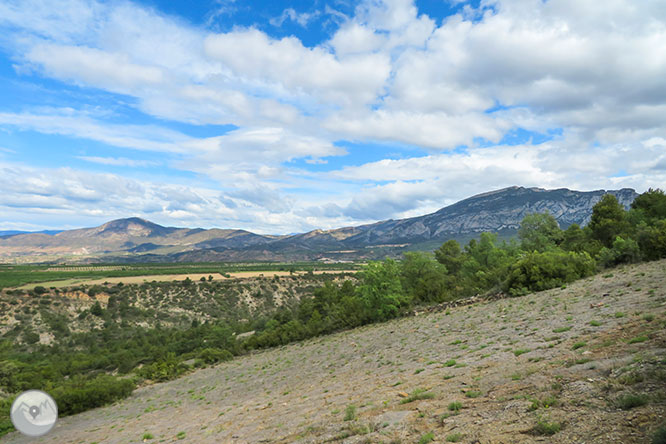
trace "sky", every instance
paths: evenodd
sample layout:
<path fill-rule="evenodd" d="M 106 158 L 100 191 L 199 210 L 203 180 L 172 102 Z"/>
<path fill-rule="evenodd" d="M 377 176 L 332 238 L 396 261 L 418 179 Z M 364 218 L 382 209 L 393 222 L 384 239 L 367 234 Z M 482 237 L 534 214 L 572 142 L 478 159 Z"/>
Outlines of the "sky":
<path fill-rule="evenodd" d="M 259 233 L 286 234 L 423 215 L 478 193 L 513 186 L 590 190 L 632 187 L 639 192 L 666 185 L 666 3 L 662 0 L 360 0 L 269 1 L 215 0 L 186 1 L 0 0 L 0 230 L 67 229 L 99 225 L 113 219 L 136 216 L 167 226 L 239 228 Z"/>

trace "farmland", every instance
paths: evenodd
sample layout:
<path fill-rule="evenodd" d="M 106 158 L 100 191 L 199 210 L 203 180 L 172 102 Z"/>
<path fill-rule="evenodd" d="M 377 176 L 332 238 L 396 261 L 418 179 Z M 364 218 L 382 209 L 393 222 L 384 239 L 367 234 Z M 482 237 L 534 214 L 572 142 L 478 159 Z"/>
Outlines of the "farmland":
<path fill-rule="evenodd" d="M 308 262 L 299 263 L 235 263 L 149 264 L 77 266 L 27 265 L 0 265 L 0 289 L 25 286 L 29 284 L 58 287 L 78 285 L 95 280 L 114 282 L 121 282 L 123 278 L 142 278 L 130 280 L 134 282 L 144 282 L 144 276 L 149 276 L 148 280 L 167 280 L 184 279 L 186 275 L 207 276 L 211 274 L 230 275 L 241 273 L 238 277 L 250 277 L 254 274 L 286 275 L 298 272 L 344 271 L 357 269 L 359 265 L 349 264 L 327 264 Z"/>

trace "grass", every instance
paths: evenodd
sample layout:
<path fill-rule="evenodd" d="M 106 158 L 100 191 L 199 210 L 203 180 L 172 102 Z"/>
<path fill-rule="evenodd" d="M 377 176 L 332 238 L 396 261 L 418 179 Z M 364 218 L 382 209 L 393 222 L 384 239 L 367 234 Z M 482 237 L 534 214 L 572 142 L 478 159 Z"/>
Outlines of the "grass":
<path fill-rule="evenodd" d="M 355 419 L 356 419 L 356 406 L 354 405 L 348 405 L 345 410 L 344 422 L 345 421 L 351 421 Z"/>
<path fill-rule="evenodd" d="M 529 352 L 531 350 L 529 349 L 518 349 L 513 351 L 514 355 L 517 357 L 521 355 Z"/>
<path fill-rule="evenodd" d="M 467 391 L 464 395 L 468 398 L 476 398 L 482 395 L 482 392 L 480 391 Z"/>
<path fill-rule="evenodd" d="M 539 419 L 533 429 L 534 434 L 538 435 L 547 436 L 551 436 L 557 433 L 562 429 L 562 425 L 557 422 L 549 422 Z"/>
<path fill-rule="evenodd" d="M 593 320 L 589 322 L 590 325 L 596 327 L 601 326 L 602 324 L 601 322 L 596 320 Z"/>
<path fill-rule="evenodd" d="M 647 336 L 643 335 L 632 338 L 628 342 L 628 344 L 641 343 L 647 341 L 649 338 Z"/>
<path fill-rule="evenodd" d="M 181 440 L 185 438 L 186 434 L 184 431 L 180 431 L 182 432 L 179 432 L 176 436 L 177 439 Z"/>
<path fill-rule="evenodd" d="M 639 394 L 631 393 L 620 396 L 616 400 L 616 405 L 620 408 L 624 410 L 629 410 L 633 408 L 638 407 L 645 405 L 649 402 L 648 396 L 644 394 Z"/>
<path fill-rule="evenodd" d="M 434 394 L 429 392 L 424 389 L 418 389 L 414 390 L 409 396 L 401 401 L 401 405 L 419 400 L 430 399 L 434 398 Z"/>
<path fill-rule="evenodd" d="M 572 350 L 576 350 L 585 346 L 586 346 L 586 342 L 582 341 L 576 343 L 572 346 Z"/>
<path fill-rule="evenodd" d="M 456 365 L 456 360 L 454 359 L 450 359 L 443 364 L 448 367 L 452 367 Z"/>
<path fill-rule="evenodd" d="M 570 326 L 566 326 L 568 327 L 562 327 L 554 329 L 553 330 L 554 333 L 562 333 L 571 330 L 572 327 Z"/>
<path fill-rule="evenodd" d="M 455 442 L 453 443 L 460 442 L 462 439 L 462 434 L 458 433 L 454 433 L 446 436 L 446 442 Z"/>
<path fill-rule="evenodd" d="M 154 439 L 154 436 L 150 433 L 144 433 L 142 437 L 142 440 L 149 440 Z"/>
<path fill-rule="evenodd" d="M 420 444 L 427 444 L 433 441 L 434 439 L 434 433 L 432 432 L 428 432 L 420 438 L 419 443 Z"/>
<path fill-rule="evenodd" d="M 455 401 L 448 404 L 448 410 L 455 412 L 456 412 L 460 411 L 463 407 L 462 403 L 458 401 Z"/>

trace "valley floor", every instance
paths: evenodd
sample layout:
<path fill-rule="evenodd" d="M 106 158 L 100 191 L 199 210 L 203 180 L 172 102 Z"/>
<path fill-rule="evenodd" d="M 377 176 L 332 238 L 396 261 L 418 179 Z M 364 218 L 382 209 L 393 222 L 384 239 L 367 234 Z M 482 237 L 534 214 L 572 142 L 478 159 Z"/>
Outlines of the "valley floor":
<path fill-rule="evenodd" d="M 457 442 L 468 443 L 648 443 L 655 430 L 666 423 L 666 261 L 619 268 L 567 286 L 522 297 L 468 305 L 374 325 L 245 356 L 212 368 L 202 369 L 175 381 L 143 387 L 121 403 L 61 419 L 50 434 L 34 441 L 15 433 L 2 437 L 5 443 L 129 443 L 152 442 L 233 443 L 380 443 Z"/>

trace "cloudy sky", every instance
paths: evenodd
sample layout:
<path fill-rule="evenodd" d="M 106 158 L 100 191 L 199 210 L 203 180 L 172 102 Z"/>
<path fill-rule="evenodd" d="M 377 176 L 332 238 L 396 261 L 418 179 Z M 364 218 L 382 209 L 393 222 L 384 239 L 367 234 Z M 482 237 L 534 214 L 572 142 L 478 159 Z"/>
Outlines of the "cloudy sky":
<path fill-rule="evenodd" d="M 478 193 L 514 185 L 587 190 L 632 187 L 639 191 L 666 185 L 666 3 L 662 0 L 442 0 L 188 1 L 0 0 L 0 230 L 29 230 L 94 226 L 115 218 L 138 216 L 166 225 L 249 229 L 261 233 L 292 233 L 424 214 Z"/>

